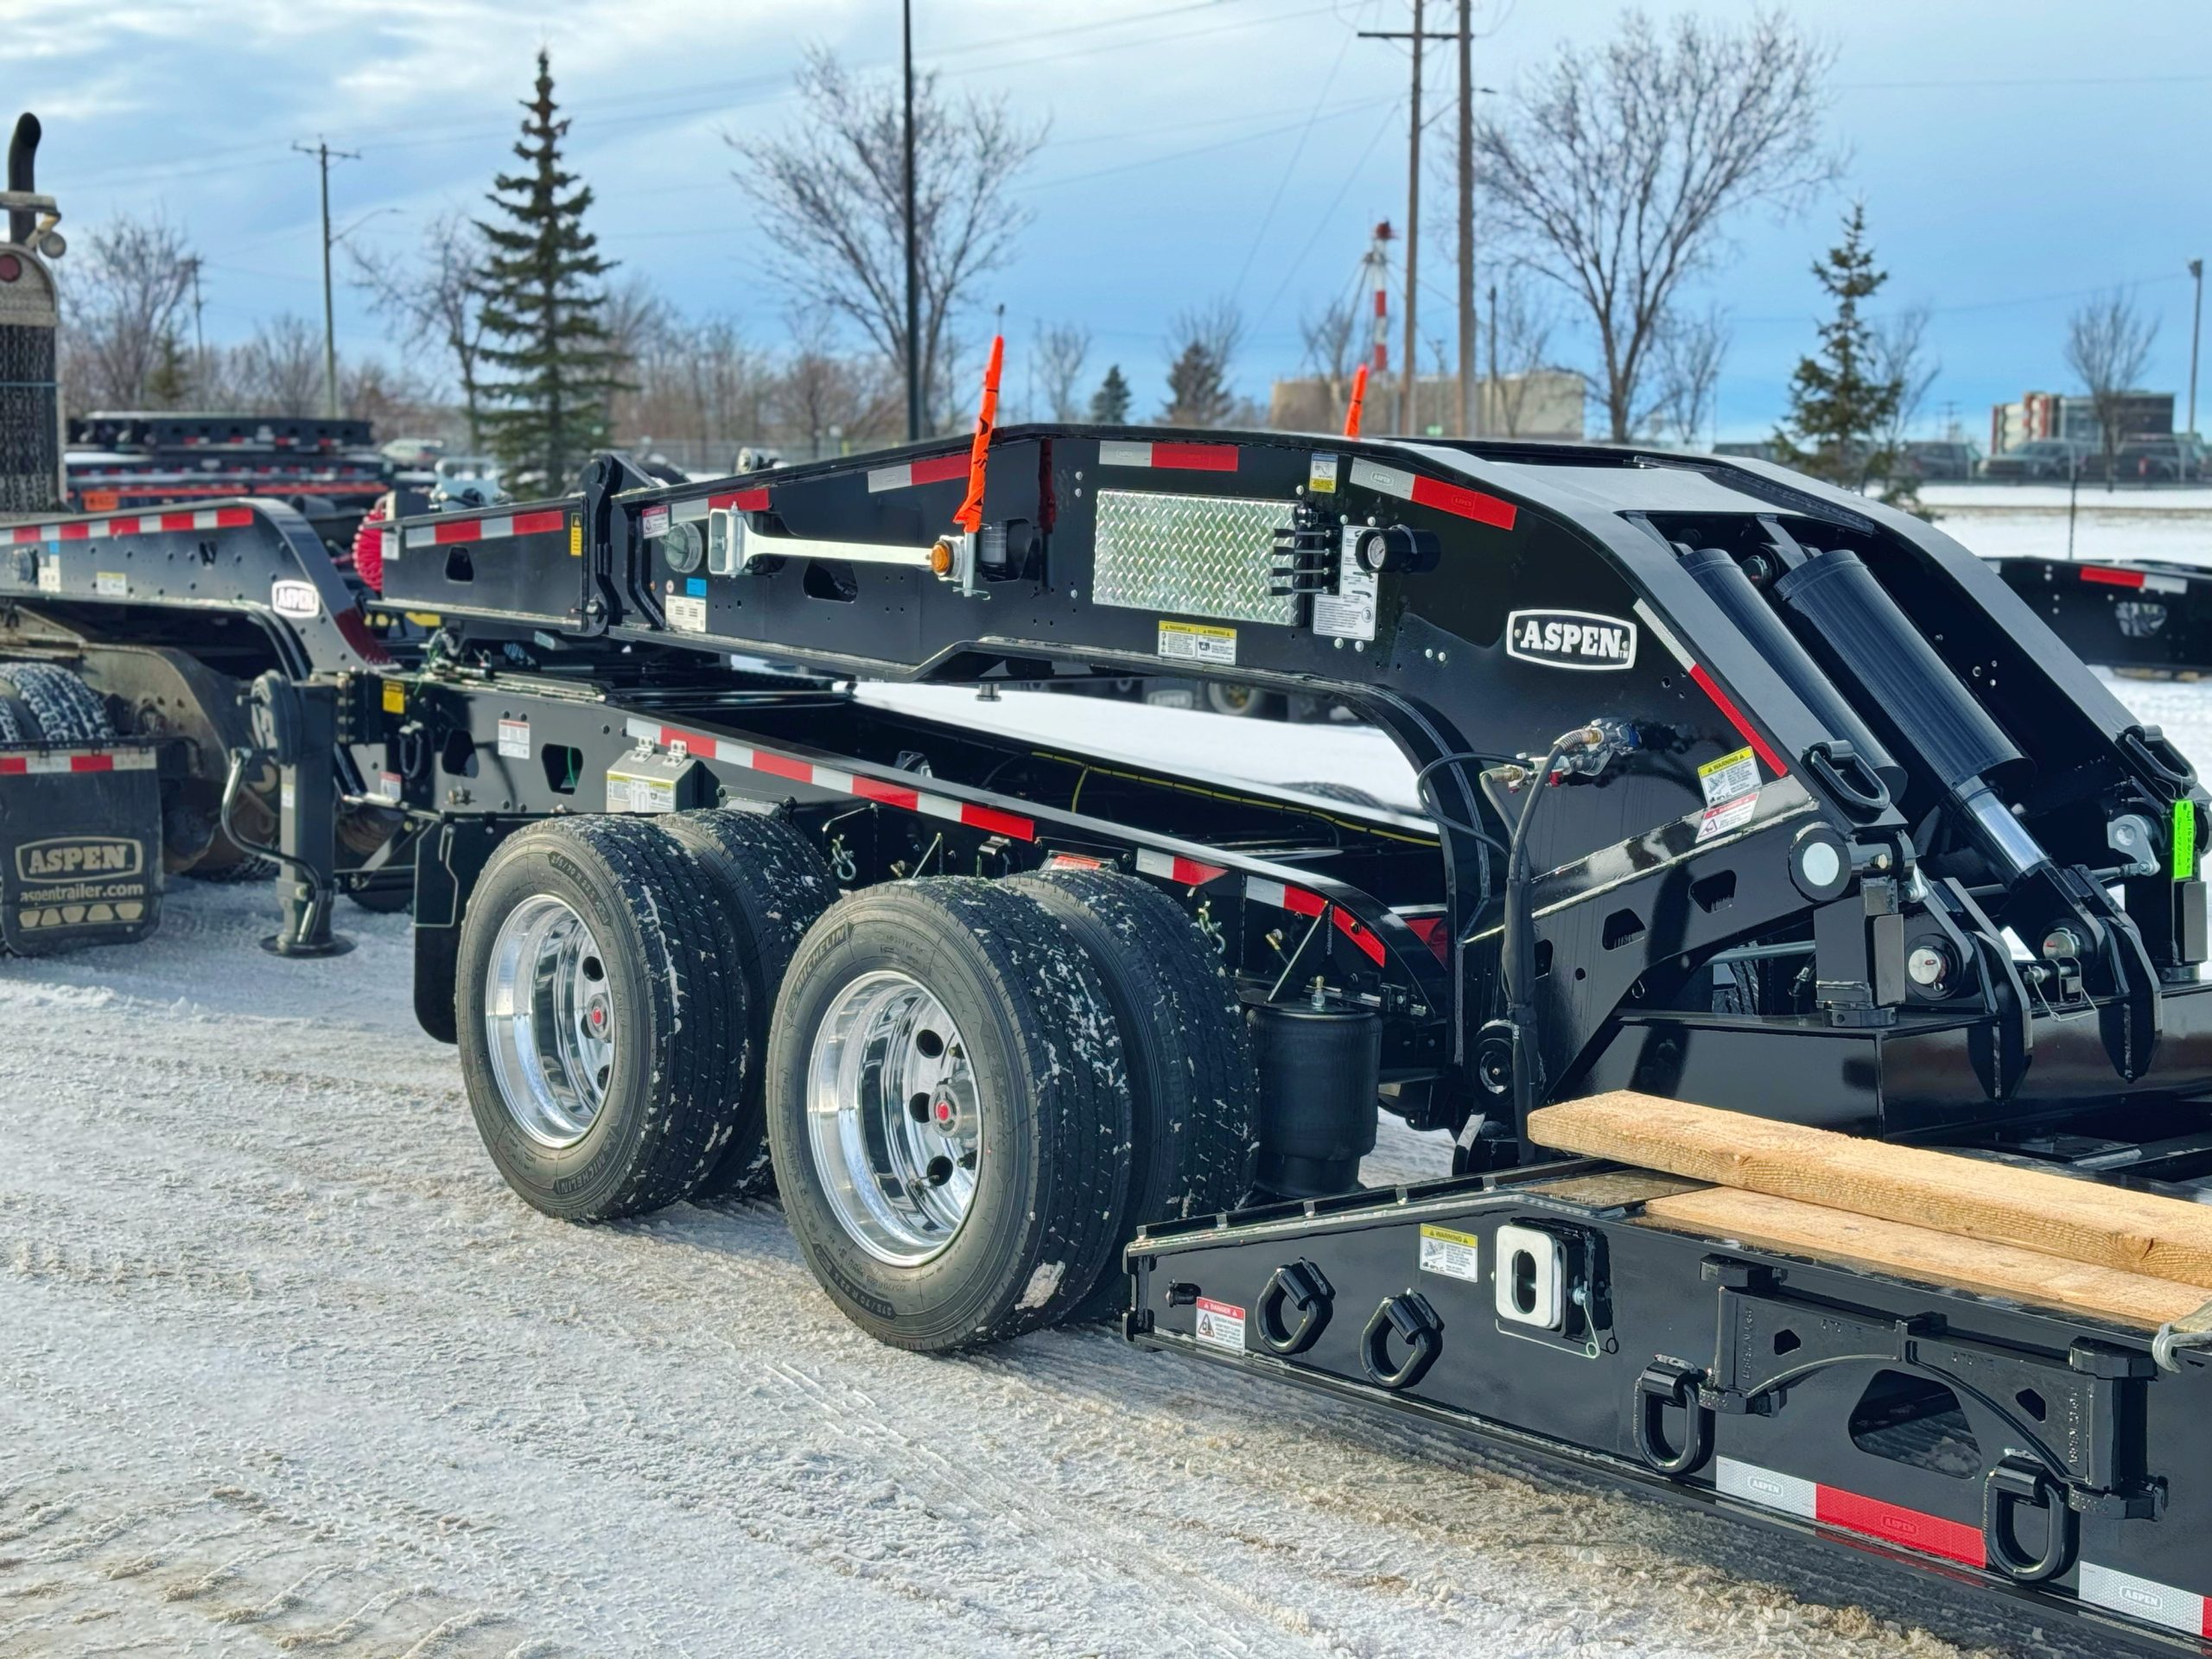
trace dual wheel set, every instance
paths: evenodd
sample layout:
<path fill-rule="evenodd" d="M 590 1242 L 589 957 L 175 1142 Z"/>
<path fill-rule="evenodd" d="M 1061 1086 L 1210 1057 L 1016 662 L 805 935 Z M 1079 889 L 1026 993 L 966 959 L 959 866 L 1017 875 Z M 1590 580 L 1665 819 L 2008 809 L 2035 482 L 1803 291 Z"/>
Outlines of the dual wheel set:
<path fill-rule="evenodd" d="M 474 1118 L 501 1174 L 532 1205 L 564 1219 L 611 1219 L 696 1197 L 778 1193 L 804 1254 L 822 1286 L 855 1321 L 880 1339 L 920 1351 L 955 1350 L 1122 1306 L 1121 1247 L 1141 1224 L 1232 1208 L 1249 1192 L 1257 1091 L 1249 1040 L 1234 988 L 1205 941 L 1173 900 L 1132 876 L 1087 869 L 992 880 L 952 877 L 893 882 L 841 896 L 821 855 L 795 828 L 772 817 L 720 809 L 651 817 L 575 817 L 539 822 L 506 840 L 483 872 L 464 918 L 456 985 L 458 1038 Z"/>

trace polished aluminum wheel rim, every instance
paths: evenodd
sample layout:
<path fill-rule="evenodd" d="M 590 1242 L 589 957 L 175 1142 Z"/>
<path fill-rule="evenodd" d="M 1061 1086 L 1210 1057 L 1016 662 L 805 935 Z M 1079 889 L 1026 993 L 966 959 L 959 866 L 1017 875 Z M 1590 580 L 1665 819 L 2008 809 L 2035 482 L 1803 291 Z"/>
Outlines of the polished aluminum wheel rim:
<path fill-rule="evenodd" d="M 503 1103 L 519 1128 L 537 1142 L 556 1149 L 573 1145 L 588 1133 L 605 1099 L 616 1049 L 614 1009 L 604 959 L 592 931 L 577 912 L 560 898 L 541 894 L 526 899 L 508 915 L 495 938 L 487 965 L 484 1015 L 492 1065 Z"/>
<path fill-rule="evenodd" d="M 871 1255 L 896 1266 L 918 1266 L 934 1258 L 950 1244 L 971 1209 L 983 1145 L 974 1071 L 963 1040 L 941 1001 L 915 979 L 887 969 L 862 975 L 836 993 L 817 1030 L 809 1066 L 807 1105 L 810 1150 L 831 1210 L 847 1233 Z"/>

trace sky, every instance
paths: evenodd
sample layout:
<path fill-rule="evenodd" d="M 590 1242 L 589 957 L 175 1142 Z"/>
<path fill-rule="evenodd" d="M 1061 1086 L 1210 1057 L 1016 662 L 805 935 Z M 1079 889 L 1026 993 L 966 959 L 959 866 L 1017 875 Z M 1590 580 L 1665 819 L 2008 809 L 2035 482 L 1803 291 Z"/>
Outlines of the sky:
<path fill-rule="evenodd" d="M 569 161 L 599 194 L 590 220 L 606 251 L 692 315 L 726 315 L 765 346 L 785 334 L 793 297 L 772 285 L 751 202 L 732 178 L 747 146 L 804 119 L 790 72 L 806 47 L 830 48 L 858 68 L 896 72 L 896 0 L 0 0 L 0 82 L 46 123 L 39 177 L 79 238 L 119 213 L 162 213 L 185 227 L 204 260 L 204 326 L 210 341 L 244 340 L 258 319 L 286 311 L 320 320 L 316 164 L 291 146 L 319 140 L 359 153 L 332 168 L 333 227 L 362 248 L 402 250 L 442 207 L 474 207 L 512 142 L 537 48 L 547 47 L 572 128 Z M 1938 375 L 1921 429 L 1933 435 L 1948 416 L 1986 442 L 1989 404 L 2031 389 L 2071 390 L 2061 354 L 2067 313 L 2096 294 L 2123 287 L 2160 323 L 2147 383 L 2186 394 L 2192 292 L 2186 261 L 2212 253 L 2212 7 L 2203 0 L 1798 0 L 1781 10 L 1837 50 L 1825 130 L 1847 159 L 1836 189 L 1788 220 L 1755 209 L 1730 222 L 1726 255 L 1686 302 L 1729 318 L 1716 432 L 1725 440 L 1770 433 L 1823 304 L 1808 268 L 1857 196 L 1890 282 L 1872 308 L 1927 303 Z M 1014 261 L 982 283 L 969 332 L 983 335 L 1003 305 L 1009 403 L 1021 402 L 1024 347 L 1037 327 L 1076 322 L 1092 332 L 1091 378 L 1118 362 L 1147 415 L 1163 397 L 1167 328 L 1179 309 L 1231 296 L 1249 321 L 1236 378 L 1250 395 L 1299 365 L 1300 319 L 1352 289 L 1372 225 L 1406 219 L 1408 59 L 1402 44 L 1357 38 L 1359 29 L 1406 29 L 1414 0 L 914 0 L 918 59 L 956 93 L 1004 98 L 1051 130 L 1015 193 L 1034 216 Z M 1477 82 L 1496 100 L 1565 42 L 1606 39 L 1622 9 L 1592 0 L 1477 0 Z M 1423 181 L 1422 334 L 1445 337 L 1452 323 L 1450 196 L 1433 175 Z M 341 352 L 391 351 L 340 257 L 336 321 Z M 1428 75 L 1432 144 L 1449 140 L 1455 92 L 1449 54 L 1434 50 Z M 1748 19 L 1749 0 L 1709 0 L 1689 8 L 1718 22 Z M 1577 366 L 1582 343 L 1571 326 L 1555 336 L 1554 354 Z M 1452 0 L 1427 0 L 1428 28 L 1452 22 Z M 2197 422 L 2212 428 L 2212 374 Z"/>

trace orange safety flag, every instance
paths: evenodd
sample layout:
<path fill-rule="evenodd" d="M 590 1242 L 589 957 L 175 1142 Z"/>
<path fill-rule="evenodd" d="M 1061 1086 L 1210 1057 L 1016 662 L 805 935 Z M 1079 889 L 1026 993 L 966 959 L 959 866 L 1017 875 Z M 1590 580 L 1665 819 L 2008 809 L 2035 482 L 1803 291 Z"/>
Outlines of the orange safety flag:
<path fill-rule="evenodd" d="M 1004 345 L 1003 335 L 994 335 L 984 372 L 982 398 L 971 448 L 967 495 L 954 516 L 954 522 L 970 535 L 978 532 L 982 521 L 987 453 L 995 424 Z"/>
<path fill-rule="evenodd" d="M 1357 369 L 1350 399 L 1343 435 L 1355 439 L 1360 435 L 1363 410 L 1363 404 L 1369 371 L 1367 365 L 1362 364 Z"/>

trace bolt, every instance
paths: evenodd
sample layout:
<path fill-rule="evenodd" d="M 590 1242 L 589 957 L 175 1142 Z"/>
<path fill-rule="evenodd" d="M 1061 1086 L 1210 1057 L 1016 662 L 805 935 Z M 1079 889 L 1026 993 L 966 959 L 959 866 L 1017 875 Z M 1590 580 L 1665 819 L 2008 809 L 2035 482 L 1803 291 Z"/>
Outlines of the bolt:
<path fill-rule="evenodd" d="M 1335 650 L 1343 650 L 1346 645 L 1346 640 L 1340 637 L 1335 639 L 1333 643 Z"/>

